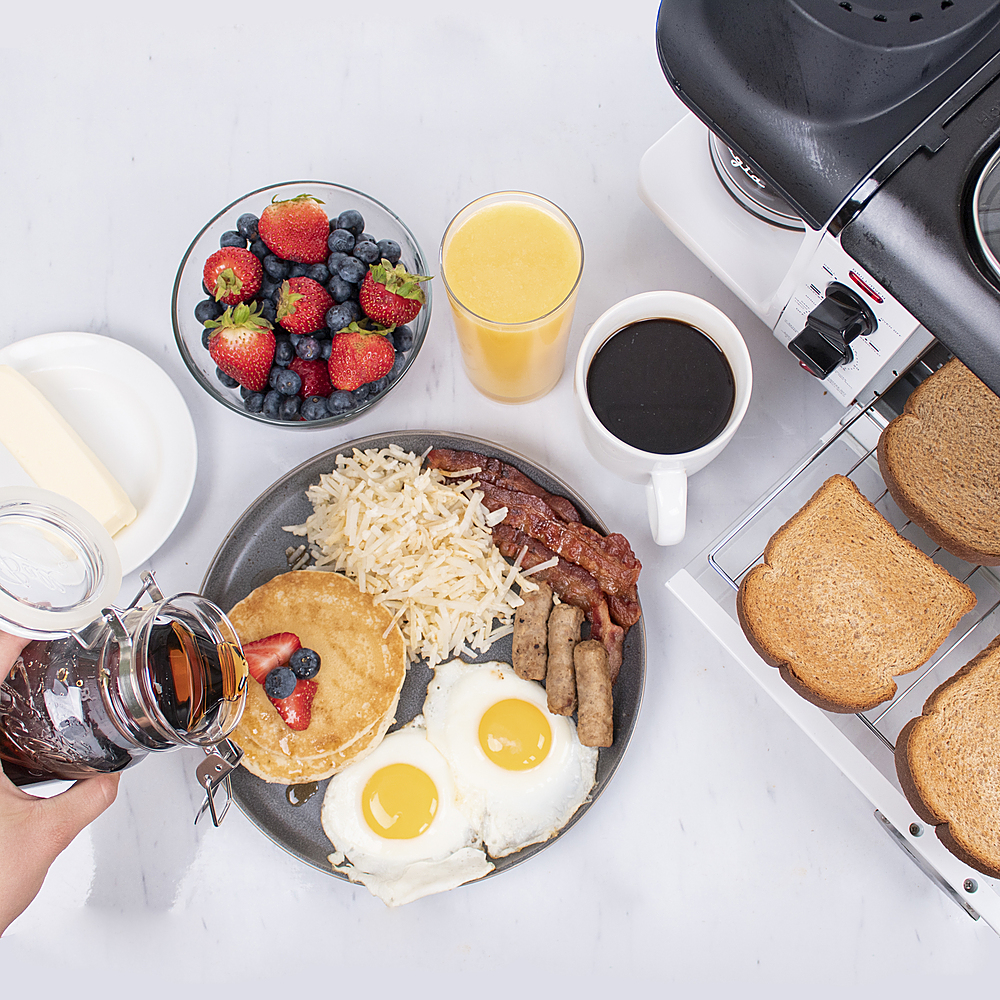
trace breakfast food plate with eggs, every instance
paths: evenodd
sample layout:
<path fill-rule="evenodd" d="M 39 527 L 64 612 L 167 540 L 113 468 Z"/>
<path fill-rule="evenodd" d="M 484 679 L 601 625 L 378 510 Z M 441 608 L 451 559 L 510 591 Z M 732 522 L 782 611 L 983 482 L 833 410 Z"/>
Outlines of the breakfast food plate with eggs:
<path fill-rule="evenodd" d="M 611 533 L 576 491 L 533 462 L 487 441 L 443 432 L 403 431 L 354 440 L 307 461 L 267 489 L 236 522 L 211 562 L 201 592 L 229 613 L 251 667 L 246 710 L 232 738 L 243 751 L 242 765 L 233 774 L 233 798 L 258 828 L 292 855 L 324 872 L 362 884 L 391 906 L 505 871 L 553 843 L 586 813 L 609 782 L 622 758 L 638 714 L 645 674 L 645 640 L 636 585 L 640 567 L 624 537 Z"/>

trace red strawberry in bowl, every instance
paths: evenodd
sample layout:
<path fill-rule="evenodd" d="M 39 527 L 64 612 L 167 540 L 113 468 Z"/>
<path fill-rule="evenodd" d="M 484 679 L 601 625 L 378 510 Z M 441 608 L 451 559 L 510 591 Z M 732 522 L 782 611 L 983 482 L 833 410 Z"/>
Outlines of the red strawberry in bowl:
<path fill-rule="evenodd" d="M 320 359 L 305 359 L 296 356 L 287 367 L 300 376 L 302 383 L 299 394 L 304 400 L 312 396 L 328 396 L 333 390 L 327 362 Z"/>
<path fill-rule="evenodd" d="M 380 263 L 372 265 L 364 278 L 359 291 L 360 304 L 367 317 L 388 328 L 409 323 L 416 317 L 426 300 L 425 294 L 419 283 L 430 280 L 430 276 L 410 274 L 401 263 L 393 267 L 388 260 L 383 259 Z"/>
<path fill-rule="evenodd" d="M 276 342 L 269 322 L 261 317 L 256 303 L 251 306 L 243 303 L 227 308 L 219 320 L 211 320 L 205 323 L 206 328 L 215 330 L 208 342 L 209 352 L 218 368 L 247 388 L 255 392 L 262 392 L 267 386 L 271 365 L 274 357 Z"/>
<path fill-rule="evenodd" d="M 389 373 L 395 360 L 395 348 L 385 337 L 385 331 L 374 331 L 363 329 L 356 323 L 351 323 L 346 329 L 335 334 L 331 340 L 331 353 L 328 362 L 330 380 L 334 389 L 352 391 Z"/>
<path fill-rule="evenodd" d="M 215 300 L 225 305 L 233 305 L 253 299 L 260 289 L 263 274 L 260 260 L 250 251 L 236 247 L 223 247 L 208 258 L 203 268 L 203 279 L 206 287 Z"/>
<path fill-rule="evenodd" d="M 282 283 L 277 306 L 277 320 L 288 332 L 301 335 L 309 334 L 324 328 L 326 312 L 334 305 L 334 300 L 321 284 L 310 278 L 302 276 L 290 278 Z"/>
<path fill-rule="evenodd" d="M 329 221 L 324 210 L 320 207 L 324 202 L 308 194 L 302 194 L 287 200 L 274 200 L 263 210 L 258 223 L 259 236 L 273 253 L 285 260 L 308 264 L 323 263 L 328 254 Z"/>

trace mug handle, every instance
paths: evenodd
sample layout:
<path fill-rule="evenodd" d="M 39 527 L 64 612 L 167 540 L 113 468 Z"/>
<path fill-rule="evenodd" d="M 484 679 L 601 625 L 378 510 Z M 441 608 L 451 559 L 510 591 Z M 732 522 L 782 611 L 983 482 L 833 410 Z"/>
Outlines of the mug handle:
<path fill-rule="evenodd" d="M 648 516 L 652 534 L 656 544 L 663 546 L 677 544 L 684 539 L 686 524 L 687 473 L 682 469 L 652 471 L 646 487 Z"/>

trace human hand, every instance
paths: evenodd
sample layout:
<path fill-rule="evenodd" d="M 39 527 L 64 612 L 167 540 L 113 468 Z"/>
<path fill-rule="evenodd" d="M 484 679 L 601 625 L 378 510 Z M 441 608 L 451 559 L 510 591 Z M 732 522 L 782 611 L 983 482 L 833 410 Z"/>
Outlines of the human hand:
<path fill-rule="evenodd" d="M 69 789 L 48 799 L 36 797 L 21 791 L 0 771 L 0 935 L 36 896 L 53 861 L 70 843 L 82 829 L 104 811 L 116 798 L 119 774 L 101 775 L 75 782 Z M 28 641 L 0 631 L 0 678 L 5 678 Z"/>

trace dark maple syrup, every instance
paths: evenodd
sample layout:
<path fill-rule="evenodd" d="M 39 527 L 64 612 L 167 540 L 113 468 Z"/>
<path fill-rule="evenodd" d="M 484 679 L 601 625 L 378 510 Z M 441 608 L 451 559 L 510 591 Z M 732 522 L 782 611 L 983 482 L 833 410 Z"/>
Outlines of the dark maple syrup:
<path fill-rule="evenodd" d="M 613 435 L 633 447 L 656 454 L 684 454 L 710 443 L 723 431 L 734 408 L 736 390 L 734 374 L 723 352 L 708 336 L 687 323 L 666 319 L 649 319 L 626 326 L 607 340 L 599 349 L 590 363 L 587 378 L 587 394 L 596 416 Z"/>
<path fill-rule="evenodd" d="M 189 733 L 196 730 L 207 714 L 214 712 L 222 700 L 235 698 L 240 671 L 237 664 L 240 654 L 237 648 L 226 642 L 216 644 L 207 635 L 194 633 L 178 620 L 154 623 L 150 630 L 146 658 L 151 682 L 159 708 L 167 722 L 178 732 Z"/>

